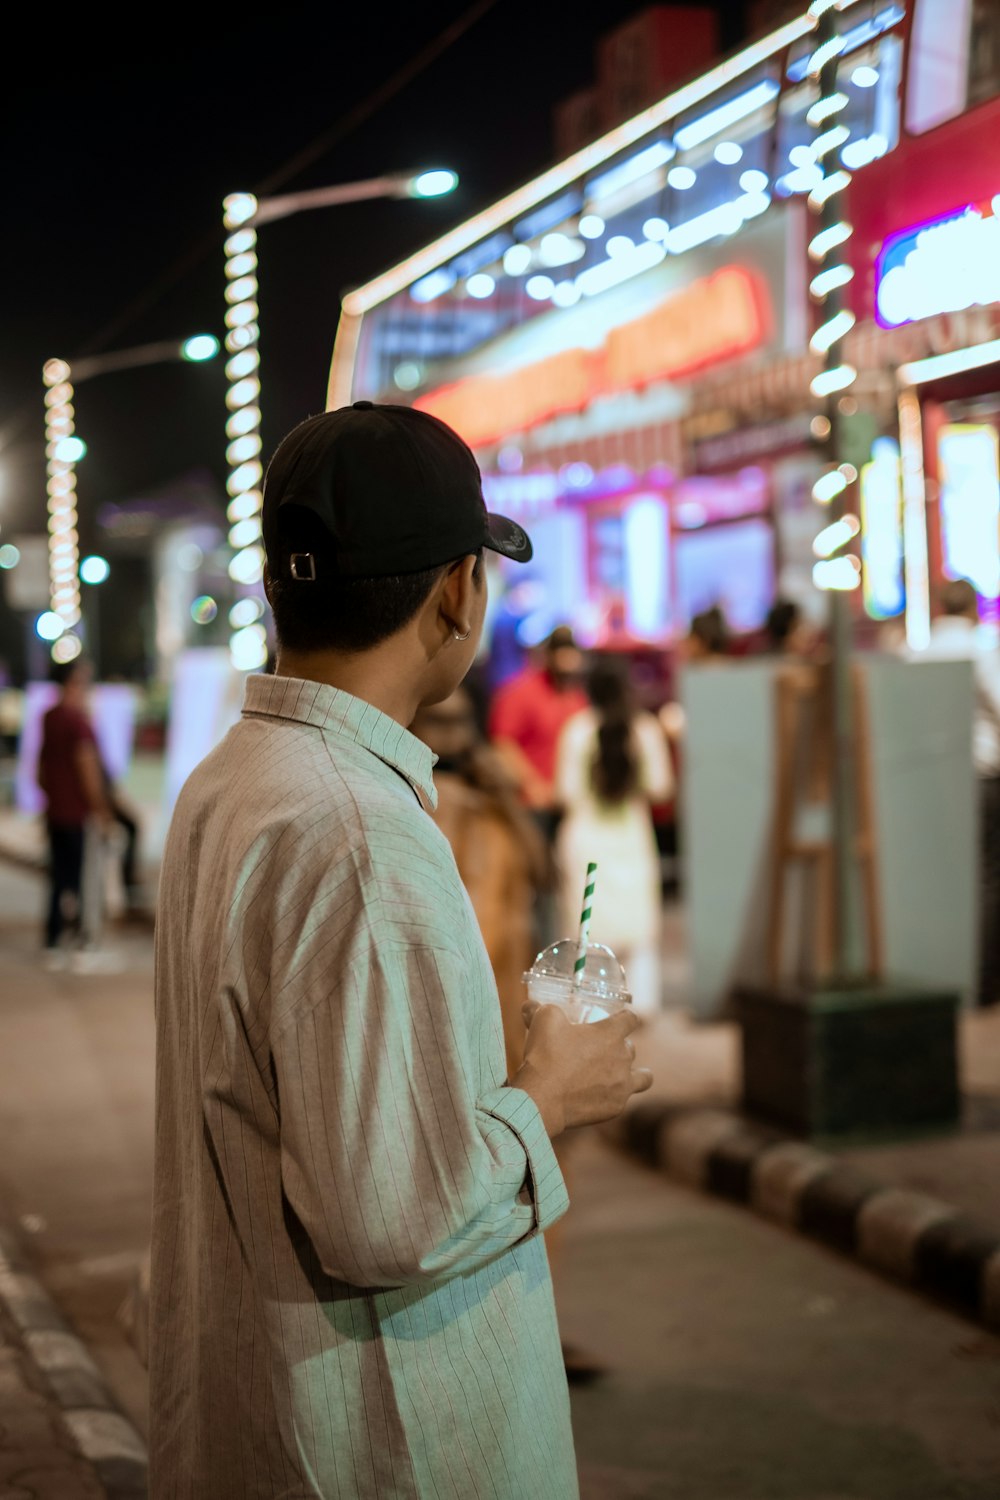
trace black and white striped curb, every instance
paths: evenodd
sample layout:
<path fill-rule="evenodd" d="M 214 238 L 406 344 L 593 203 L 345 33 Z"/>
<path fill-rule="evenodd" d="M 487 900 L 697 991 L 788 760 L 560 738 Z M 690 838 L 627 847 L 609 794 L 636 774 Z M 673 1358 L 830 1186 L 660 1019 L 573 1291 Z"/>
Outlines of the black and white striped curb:
<path fill-rule="evenodd" d="M 95 1467 L 109 1500 L 145 1500 L 147 1493 L 147 1453 L 142 1439 L 119 1408 L 83 1343 L 67 1326 L 46 1291 L 28 1269 L 18 1243 L 0 1227 L 0 1299 L 18 1331 L 28 1355 L 50 1389 L 78 1451 Z"/>
<path fill-rule="evenodd" d="M 664 1109 L 663 1104 L 638 1104 L 625 1114 L 618 1138 L 644 1160 L 684 1183 L 747 1206 L 768 1219 L 811 1236 L 858 1259 L 875 1270 L 943 1300 L 993 1330 L 1000 1330 L 1000 1235 L 945 1202 L 918 1192 L 882 1184 L 855 1168 L 803 1142 L 790 1139 L 726 1111 L 710 1109 Z"/>

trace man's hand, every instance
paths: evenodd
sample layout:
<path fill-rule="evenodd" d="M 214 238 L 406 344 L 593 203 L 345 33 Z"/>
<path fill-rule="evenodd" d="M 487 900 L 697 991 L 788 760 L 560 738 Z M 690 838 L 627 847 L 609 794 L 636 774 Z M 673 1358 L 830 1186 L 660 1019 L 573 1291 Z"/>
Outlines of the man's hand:
<path fill-rule="evenodd" d="M 640 1022 L 629 1007 L 608 1019 L 592 1023 L 572 1024 L 558 1006 L 529 1003 L 522 1009 L 527 1029 L 524 1063 L 510 1083 L 533 1097 L 551 1138 L 569 1128 L 609 1120 L 620 1114 L 632 1095 L 647 1090 L 653 1082 L 650 1070 L 634 1068 L 635 1050 L 630 1034 Z"/>

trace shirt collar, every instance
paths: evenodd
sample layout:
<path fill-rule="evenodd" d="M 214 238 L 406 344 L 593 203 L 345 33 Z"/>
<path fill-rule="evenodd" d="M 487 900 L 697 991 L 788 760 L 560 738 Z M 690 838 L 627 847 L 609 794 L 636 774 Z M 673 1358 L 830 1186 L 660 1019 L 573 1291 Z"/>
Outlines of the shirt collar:
<path fill-rule="evenodd" d="M 253 674 L 247 678 L 242 714 L 265 716 L 306 723 L 370 752 L 401 775 L 434 808 L 437 801 L 432 772 L 436 759 L 428 747 L 395 720 L 363 700 L 327 684 L 284 676 Z"/>

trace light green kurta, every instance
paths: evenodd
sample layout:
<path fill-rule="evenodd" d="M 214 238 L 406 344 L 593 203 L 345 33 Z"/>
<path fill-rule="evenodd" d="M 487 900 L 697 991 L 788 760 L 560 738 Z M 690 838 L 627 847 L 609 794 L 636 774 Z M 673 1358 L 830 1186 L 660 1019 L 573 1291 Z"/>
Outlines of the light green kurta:
<path fill-rule="evenodd" d="M 433 798 L 431 753 L 400 725 L 358 699 L 317 683 L 259 676 L 248 679 L 243 719 L 189 778 L 174 813 L 163 865 L 157 935 L 157 1091 L 151 1315 L 151 1500 L 297 1500 L 301 1497 L 446 1497 L 450 1500 L 573 1500 L 577 1487 L 566 1389 L 542 1230 L 566 1209 L 566 1191 L 537 1109 L 526 1093 L 506 1086 L 498 1001 L 485 950 L 448 846 L 415 795 Z"/>

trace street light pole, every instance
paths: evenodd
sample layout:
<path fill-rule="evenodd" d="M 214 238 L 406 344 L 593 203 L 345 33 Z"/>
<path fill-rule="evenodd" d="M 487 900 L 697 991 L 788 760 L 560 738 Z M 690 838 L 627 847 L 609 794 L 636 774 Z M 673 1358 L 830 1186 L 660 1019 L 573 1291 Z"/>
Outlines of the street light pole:
<path fill-rule="evenodd" d="M 234 553 L 228 571 L 235 583 L 249 587 L 260 583 L 263 570 L 262 524 L 263 478 L 261 423 L 257 227 L 308 210 L 380 198 L 437 197 L 455 189 L 458 174 L 444 168 L 416 174 L 402 173 L 261 199 L 248 192 L 228 195 L 223 204 L 225 239 L 227 390 L 226 447 L 229 541 Z M 257 621 L 236 625 L 230 640 L 231 661 L 238 670 L 254 670 L 267 660 L 267 641 L 264 626 Z"/>
<path fill-rule="evenodd" d="M 72 365 L 63 359 L 49 359 L 42 368 L 45 391 L 50 610 L 39 633 L 51 643 L 52 654 L 57 661 L 70 661 L 81 652 L 81 640 L 75 632 L 81 621 L 79 578 L 79 537 L 77 528 L 76 465 L 87 449 L 75 433 L 74 388 L 83 381 L 105 373 L 179 359 L 200 363 L 218 353 L 219 343 L 212 335 L 197 335 L 182 341 L 162 341 L 81 360 Z"/>
<path fill-rule="evenodd" d="M 835 27 L 837 0 L 813 0 L 809 13 L 816 21 L 815 44 L 807 72 L 818 81 L 818 97 L 805 117 L 814 130 L 813 153 L 822 176 L 808 199 L 816 227 L 808 247 L 815 268 L 809 291 L 821 308 L 820 321 L 811 339 L 811 350 L 823 356 L 823 367 L 811 382 L 811 393 L 825 403 L 825 442 L 832 462 L 813 488 L 814 499 L 829 507 L 830 520 L 815 539 L 814 581 L 829 594 L 833 755 L 832 777 L 833 949 L 832 983 L 842 985 L 857 977 L 859 964 L 855 903 L 856 867 L 856 794 L 851 593 L 861 585 L 861 566 L 850 549 L 861 529 L 853 496 L 858 476 L 852 465 L 843 461 L 843 398 L 857 378 L 857 371 L 844 357 L 843 340 L 856 321 L 843 299 L 843 289 L 854 277 L 844 250 L 854 231 L 844 215 L 844 195 L 852 176 L 840 163 L 840 153 L 851 132 L 840 117 L 849 100 L 839 86 L 839 59 L 845 40 Z"/>

